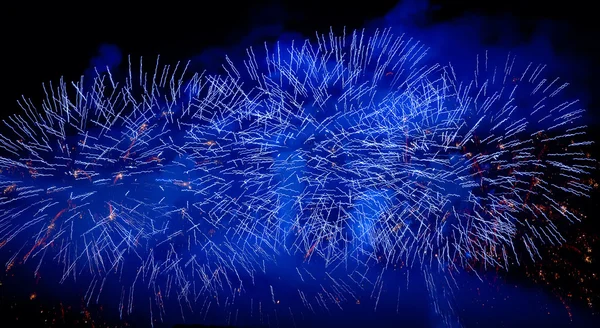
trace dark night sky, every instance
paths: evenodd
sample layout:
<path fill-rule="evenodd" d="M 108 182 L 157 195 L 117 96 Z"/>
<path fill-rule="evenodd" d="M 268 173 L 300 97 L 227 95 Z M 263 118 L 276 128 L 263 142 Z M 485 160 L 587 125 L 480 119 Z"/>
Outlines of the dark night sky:
<path fill-rule="evenodd" d="M 245 47 L 258 44 L 263 40 L 277 40 L 281 34 L 295 34 L 311 37 L 315 31 L 326 32 L 331 27 L 345 26 L 350 29 L 372 26 L 384 27 L 390 24 L 405 25 L 412 34 L 434 48 L 433 53 L 442 53 L 456 44 L 473 48 L 467 52 L 470 56 L 483 49 L 491 48 L 508 51 L 513 48 L 525 49 L 525 53 L 536 56 L 543 50 L 537 45 L 544 44 L 551 50 L 550 56 L 536 59 L 554 66 L 554 71 L 573 82 L 588 105 L 591 119 L 588 124 L 594 129 L 600 121 L 600 97 L 596 91 L 600 86 L 597 78 L 600 68 L 596 59 L 600 53 L 598 19 L 593 2 L 582 0 L 563 2 L 533 1 L 431 1 L 439 7 L 423 15 L 404 16 L 404 21 L 384 19 L 397 6 L 397 1 L 346 2 L 312 1 L 274 1 L 249 2 L 213 1 L 205 5 L 200 2 L 174 6 L 160 1 L 156 5 L 110 4 L 103 2 L 80 3 L 76 5 L 24 4 L 3 8 L 2 26 L 4 66 L 3 71 L 4 87 L 0 104 L 2 118 L 17 111 L 16 100 L 23 94 L 34 99 L 41 99 L 41 82 L 57 81 L 62 76 L 67 80 L 76 80 L 90 67 L 91 59 L 97 56 L 99 47 L 104 44 L 116 45 L 124 55 L 154 57 L 159 54 L 164 63 L 195 58 L 205 63 L 225 53 L 241 54 Z M 510 278 L 525 282 L 526 287 L 516 294 L 507 291 L 509 283 L 497 287 L 498 293 L 524 299 L 505 310 L 519 312 L 517 308 L 540 300 L 535 291 L 541 285 L 519 276 Z M 585 226 L 588 233 L 599 234 L 599 224 L 587 222 Z M 582 205 L 592 212 L 597 211 L 598 191 L 593 201 Z M 494 298 L 493 289 L 476 293 L 483 300 Z M 487 318 L 473 315 L 472 326 L 479 326 Z M 573 304 L 574 312 L 586 314 L 586 308 Z M 548 308 L 562 308 L 556 300 L 550 300 Z M 477 311 L 476 305 L 464 305 L 472 313 Z M 497 316 L 495 320 L 501 320 L 502 313 L 488 312 Z M 585 325 L 591 322 L 587 318 L 579 323 Z M 523 313 L 520 320 L 526 320 L 528 314 Z M 452 41 L 449 36 L 460 38 Z M 594 138 L 599 141 L 597 131 Z"/>

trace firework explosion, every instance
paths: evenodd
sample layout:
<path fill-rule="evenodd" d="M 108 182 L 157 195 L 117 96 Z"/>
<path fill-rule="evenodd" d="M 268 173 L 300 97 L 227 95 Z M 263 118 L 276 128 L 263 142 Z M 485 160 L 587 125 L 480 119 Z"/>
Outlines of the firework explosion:
<path fill-rule="evenodd" d="M 36 275 L 46 257 L 64 266 L 62 281 L 84 275 L 90 278 L 86 301 L 98 300 L 107 281 L 118 278 L 122 285 L 120 312 L 131 313 L 137 291 L 147 289 L 163 316 L 165 299 L 172 295 L 180 306 L 207 312 L 213 302 L 226 307 L 258 283 L 255 278 L 286 257 L 298 260 L 291 271 L 303 281 L 326 275 L 330 283 L 314 299 L 298 289 L 302 304 L 311 310 L 353 298 L 355 287 L 370 282 L 378 300 L 383 287 L 381 276 L 389 268 L 422 266 L 430 289 L 435 289 L 432 268 L 449 273 L 478 264 L 507 268 L 527 254 L 535 261 L 540 243 L 561 244 L 560 221 L 579 221 L 579 215 L 567 205 L 568 198 L 586 196 L 591 187 L 584 182 L 595 161 L 583 150 L 588 144 L 578 102 L 560 99 L 566 83 L 544 79 L 543 66 L 530 64 L 520 67 L 510 54 L 498 67 L 487 56 L 477 59 L 473 81 L 462 79 L 451 66 L 428 62 L 425 45 L 382 29 L 370 35 L 361 31 L 340 35 L 318 35 L 313 42 L 248 49 L 246 61 L 235 64 L 226 57 L 221 74 L 192 73 L 186 65 L 160 66 L 158 60 L 150 71 L 130 62 L 128 72 L 99 74 L 90 86 L 82 82 L 45 87 L 47 98 L 40 108 L 23 99 L 21 114 L 8 118 L 1 139 L 1 248 L 13 251 L 5 267 L 37 260 Z M 257 301 L 260 310 L 265 302 L 277 304 L 273 284 L 266 282 L 272 299 Z M 373 265 L 382 269 L 373 283 L 365 275 Z M 348 279 L 334 279 L 329 273 L 345 269 Z"/>

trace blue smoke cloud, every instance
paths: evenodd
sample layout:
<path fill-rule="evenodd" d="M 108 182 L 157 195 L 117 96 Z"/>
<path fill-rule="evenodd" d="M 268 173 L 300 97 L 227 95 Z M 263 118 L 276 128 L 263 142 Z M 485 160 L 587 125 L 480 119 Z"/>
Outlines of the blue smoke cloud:
<path fill-rule="evenodd" d="M 522 63 L 534 62 L 548 64 L 547 75 L 563 77 L 574 85 L 568 91 L 567 96 L 580 99 L 590 107 L 596 107 L 597 100 L 590 98 L 592 71 L 581 63 L 588 60 L 577 53 L 576 49 L 565 47 L 560 48 L 560 34 L 568 28 L 562 23 L 539 20 L 527 34 L 523 32 L 518 19 L 508 15 L 485 17 L 475 13 L 469 13 L 451 19 L 441 20 L 435 18 L 436 14 L 443 7 L 431 5 L 428 1 L 409 0 L 402 2 L 383 17 L 368 22 L 365 27 L 372 28 L 382 28 L 391 27 L 399 33 L 404 33 L 421 41 L 430 48 L 429 57 L 444 64 L 451 61 L 459 74 L 466 77 L 472 74 L 475 64 L 476 54 L 482 54 L 487 50 L 496 64 L 500 64 L 508 52 L 515 54 Z M 244 36 L 234 38 L 239 40 L 232 45 L 222 46 L 206 49 L 191 59 L 192 63 L 191 69 L 205 69 L 210 73 L 221 73 L 220 68 L 226 53 L 235 61 L 241 60 L 245 55 L 245 49 L 250 46 L 261 47 L 264 41 L 271 46 L 278 41 L 282 49 L 287 48 L 293 40 L 302 40 L 308 36 L 298 31 L 287 31 L 284 26 L 284 17 L 276 14 L 282 9 L 274 6 L 269 14 L 260 17 L 268 17 L 264 23 L 255 22 L 258 26 Z M 96 75 L 94 68 L 100 73 L 105 72 L 107 67 L 112 71 L 122 63 L 123 55 L 116 45 L 103 45 L 99 48 L 98 55 L 91 60 L 90 67 L 85 74 L 89 76 Z M 427 316 L 420 313 L 426 302 L 423 298 L 424 289 L 413 287 L 403 292 L 402 306 L 409 308 L 408 300 L 416 298 L 415 313 L 405 313 L 408 324 L 425 326 L 436 324 L 435 319 L 425 322 L 417 323 L 418 319 Z M 553 325 L 557 323 L 556 317 L 547 318 L 542 316 L 542 311 L 535 309 L 512 319 L 504 317 L 504 323 L 508 326 L 522 323 L 520 319 L 528 318 L 540 325 Z M 503 289 L 506 295 L 513 295 L 519 299 L 518 304 L 525 305 L 530 301 L 539 301 L 539 296 L 520 291 L 516 294 L 504 285 Z M 471 296 L 458 297 L 458 302 L 472 313 L 477 311 L 467 298 Z M 326 319 L 316 324 L 322 326 L 340 324 L 340 317 Z M 474 277 L 462 277 L 464 285 L 477 283 Z M 396 305 L 395 292 L 391 293 L 384 301 Z M 550 307 L 555 312 L 560 312 L 561 305 L 551 301 Z M 358 315 L 349 315 L 350 319 L 362 315 L 373 315 L 370 311 L 360 310 Z M 594 111 L 589 111 L 590 123 L 598 124 Z M 400 321 L 397 316 L 391 317 L 387 314 L 380 316 L 386 320 Z M 488 298 L 493 298 L 496 292 L 489 288 L 481 290 L 490 294 Z M 465 320 L 477 324 L 477 315 L 473 315 Z M 299 182 L 291 187 L 295 190 L 300 190 L 301 186 Z M 291 221 L 295 213 L 281 213 L 290 216 L 287 220 Z M 359 321 L 352 322 L 347 317 L 343 321 L 350 325 Z M 508 308 L 505 304 L 498 301 L 496 306 Z M 296 272 L 289 272 L 288 276 L 293 276 Z M 385 326 L 382 324 L 372 324 L 376 326 Z"/>
<path fill-rule="evenodd" d="M 100 44 L 96 57 L 95 55 L 90 61 L 90 67 L 85 71 L 85 76 L 93 77 L 97 74 L 101 74 L 107 72 L 107 70 L 112 70 L 118 67 L 121 63 L 123 56 L 121 51 L 117 45 L 111 44 Z"/>

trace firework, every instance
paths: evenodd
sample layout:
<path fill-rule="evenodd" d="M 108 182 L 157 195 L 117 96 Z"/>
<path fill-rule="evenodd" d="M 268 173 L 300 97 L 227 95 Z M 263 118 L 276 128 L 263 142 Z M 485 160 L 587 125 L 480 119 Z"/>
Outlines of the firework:
<path fill-rule="evenodd" d="M 84 275 L 90 283 L 86 298 L 87 302 L 98 299 L 110 277 L 130 283 L 128 299 L 122 291 L 120 311 L 132 312 L 134 288 L 143 281 L 156 297 L 156 302 L 162 306 L 161 289 L 169 291 L 171 284 L 184 291 L 183 298 L 189 305 L 195 299 L 189 295 L 216 293 L 227 286 L 229 275 L 236 276 L 238 270 L 251 273 L 259 262 L 227 240 L 212 241 L 216 227 L 205 223 L 201 209 L 187 206 L 186 196 L 188 191 L 214 199 L 229 186 L 210 165 L 219 161 L 216 156 L 197 162 L 185 153 L 182 141 L 186 132 L 180 119 L 186 115 L 193 97 L 199 97 L 208 102 L 234 95 L 220 91 L 224 84 L 219 80 L 203 79 L 201 84 L 197 75 L 190 75 L 187 85 L 181 85 L 186 66 L 164 66 L 150 73 L 129 71 L 121 83 L 115 82 L 111 73 L 96 77 L 87 89 L 83 80 L 70 86 L 65 83 L 45 88 L 47 98 L 39 109 L 27 100 L 20 102 L 23 112 L 4 121 L 6 128 L 1 137 L 3 155 L 0 160 L 2 173 L 2 237 L 1 248 L 10 250 L 11 255 L 6 265 L 8 271 L 16 264 L 37 261 L 36 276 L 45 258 L 51 258 L 64 267 L 62 281 Z M 191 290 L 190 281 L 198 281 L 197 290 Z M 203 146 L 210 147 L 212 142 L 204 142 Z M 212 214 L 220 213 L 213 207 Z"/>
<path fill-rule="evenodd" d="M 366 260 L 370 258 L 390 264 L 436 263 L 444 267 L 459 262 L 460 266 L 471 267 L 471 261 L 507 268 L 512 260 L 518 263 L 523 251 L 533 259 L 538 258 L 537 245 L 562 243 L 560 218 L 567 222 L 580 221 L 580 215 L 568 205 L 568 198 L 586 197 L 592 187 L 588 176 L 596 161 L 584 150 L 593 142 L 586 140 L 585 125 L 580 121 L 585 112 L 576 100 L 565 101 L 562 95 L 568 83 L 544 79 L 544 66 L 531 63 L 520 67 L 510 55 L 495 66 L 486 56 L 476 60 L 475 80 L 458 78 L 451 64 L 445 67 L 424 62 L 426 49 L 418 43 L 394 37 L 385 30 L 370 36 L 354 32 L 350 37 L 318 36 L 318 44 L 291 45 L 286 51 L 266 49 L 263 61 L 250 48 L 245 71 L 229 68 L 231 78 L 248 81 L 245 87 L 260 90 L 253 99 L 254 108 L 229 115 L 230 122 L 239 122 L 235 142 L 261 161 L 242 157 L 241 165 L 267 168 L 259 174 L 265 195 L 272 210 L 260 217 L 270 217 L 281 226 L 260 235 L 283 237 L 288 241 L 279 241 L 289 253 L 300 253 L 307 260 L 317 257 L 333 267 L 351 258 Z"/>
<path fill-rule="evenodd" d="M 213 302 L 231 310 L 237 296 L 260 284 L 255 277 L 290 261 L 289 274 L 306 285 L 323 278 L 329 282 L 312 296 L 298 289 L 302 305 L 312 310 L 356 298 L 354 290 L 367 282 L 372 285 L 377 304 L 383 287 L 382 274 L 390 268 L 424 266 L 429 289 L 435 289 L 430 268 L 472 267 L 475 262 L 507 268 L 524 251 L 535 259 L 539 243 L 562 243 L 558 219 L 579 220 L 579 216 L 563 199 L 586 196 L 591 187 L 585 180 L 595 161 L 586 154 L 585 126 L 576 122 L 585 114 L 576 101 L 563 101 L 560 96 L 566 84 L 543 79 L 542 66 L 530 65 L 518 70 L 511 56 L 499 67 L 478 58 L 474 81 L 464 82 L 451 67 L 427 61 L 425 45 L 386 30 L 363 33 L 317 35 L 316 42 L 267 45 L 248 49 L 246 60 L 236 64 L 227 57 L 218 75 L 188 72 L 186 65 L 160 66 L 158 60 L 150 72 L 130 62 L 127 71 L 99 74 L 90 85 L 81 82 L 45 87 L 47 97 L 40 108 L 21 100 L 22 112 L 5 121 L 1 150 L 0 248 L 13 251 L 7 265 L 38 260 L 37 273 L 46 255 L 64 266 L 63 280 L 89 272 L 88 302 L 100 296 L 107 280 L 116 274 L 123 285 L 119 309 L 132 312 L 135 293 L 147 289 L 162 318 L 165 297 L 174 292 L 180 306 L 193 310 L 198 299 L 204 300 L 200 312 L 207 312 Z M 270 297 L 257 303 L 277 305 L 275 283 L 267 282 Z M 365 274 L 377 262 L 380 273 L 372 284 Z M 341 270 L 348 279 L 333 278 Z"/>

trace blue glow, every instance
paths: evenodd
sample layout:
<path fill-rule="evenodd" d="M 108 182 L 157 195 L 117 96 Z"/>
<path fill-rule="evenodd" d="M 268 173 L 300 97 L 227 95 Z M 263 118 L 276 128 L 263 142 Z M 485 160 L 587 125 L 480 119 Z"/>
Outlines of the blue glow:
<path fill-rule="evenodd" d="M 537 260 L 539 244 L 564 242 L 556 222 L 582 219 L 563 199 L 588 196 L 591 186 L 579 182 L 589 175 L 595 160 L 585 155 L 591 142 L 585 132 L 585 111 L 550 74 L 497 50 L 471 52 L 468 43 L 448 45 L 446 39 L 465 30 L 459 25 L 454 29 L 432 28 L 418 31 L 414 26 L 394 26 L 391 21 L 418 16 L 427 6 L 400 7 L 383 20 L 393 28 L 319 34 L 306 41 L 300 35 L 275 33 L 279 42 L 256 43 L 240 58 L 223 56 L 223 49 L 214 49 L 194 58 L 193 71 L 185 62 L 164 66 L 154 58 L 119 66 L 122 56 L 117 48 L 105 45 L 91 64 L 97 68 L 83 84 L 53 86 L 42 110 L 29 109 L 5 122 L 0 153 L 1 222 L 0 247 L 11 251 L 7 269 L 22 262 L 42 271 L 49 259 L 63 268 L 59 280 L 88 286 L 85 301 L 111 300 L 120 317 L 132 315 L 134 306 L 147 317 L 168 323 L 180 320 L 249 323 L 312 321 L 315 314 L 369 304 L 369 310 L 384 308 L 384 317 L 399 310 L 407 321 L 430 325 L 460 326 L 462 320 L 451 305 L 453 291 L 477 278 L 464 271 L 485 273 L 487 266 L 508 270 L 515 262 Z M 410 302 L 431 304 L 430 319 L 397 308 Z M 423 43 L 400 34 L 412 31 Z M 360 309 L 349 319 L 368 311 Z"/>

